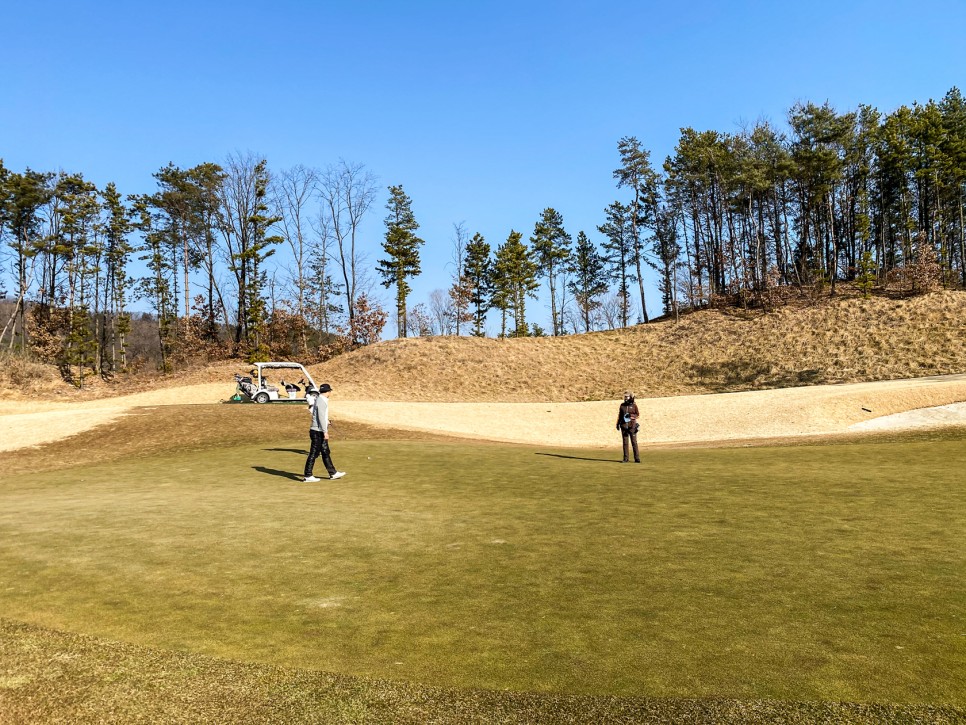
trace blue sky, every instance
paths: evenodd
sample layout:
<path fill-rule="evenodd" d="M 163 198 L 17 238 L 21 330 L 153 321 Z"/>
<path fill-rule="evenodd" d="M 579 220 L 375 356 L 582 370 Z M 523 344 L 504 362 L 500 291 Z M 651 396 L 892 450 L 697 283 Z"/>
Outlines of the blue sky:
<path fill-rule="evenodd" d="M 557 208 L 573 237 L 582 229 L 596 239 L 606 205 L 627 195 L 613 186 L 619 138 L 637 135 L 658 166 L 672 150 L 683 126 L 731 132 L 763 118 L 783 126 L 786 112 L 797 101 L 829 102 L 841 112 L 866 102 L 886 113 L 903 104 L 941 98 L 951 86 L 964 87 L 966 6 L 963 0 L 758 2 L 445 2 L 199 2 L 82 2 L 6 3 L 0 14 L 0 156 L 8 168 L 80 172 L 100 186 L 113 180 L 124 194 L 153 191 L 152 173 L 170 162 L 185 168 L 236 152 L 261 154 L 275 170 L 299 164 L 322 167 L 341 159 L 364 163 L 379 179 L 382 190 L 366 231 L 371 260 L 379 257 L 387 185 L 402 184 L 409 195 L 424 239 L 423 275 L 414 282 L 413 302 L 424 301 L 432 289 L 448 286 L 454 222 L 483 234 L 495 249 L 514 228 L 528 237 L 543 208 Z M 532 303 L 529 318 L 547 327 L 543 302 Z M 656 291 L 648 310 L 660 313 Z"/>

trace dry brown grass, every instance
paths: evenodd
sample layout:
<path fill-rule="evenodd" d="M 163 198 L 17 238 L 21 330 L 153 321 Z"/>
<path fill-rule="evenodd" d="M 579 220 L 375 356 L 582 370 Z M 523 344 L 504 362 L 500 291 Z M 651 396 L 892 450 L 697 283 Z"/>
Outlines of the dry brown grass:
<path fill-rule="evenodd" d="M 629 329 L 555 338 L 492 339 L 441 337 L 391 340 L 350 353 L 313 368 L 313 375 L 338 387 L 342 398 L 455 402 L 459 401 L 558 402 L 616 399 L 628 387 L 641 397 L 764 389 L 817 384 L 876 381 L 966 372 L 966 292 L 945 291 L 905 300 L 840 298 L 817 305 L 773 311 L 705 310 L 682 317 L 679 322 L 663 321 Z"/>
<path fill-rule="evenodd" d="M 23 355 L 5 350 L 0 350 L 0 391 L 9 391 L 25 395 L 37 394 L 47 390 L 61 386 L 62 382 L 55 367 L 32 361 Z"/>
<path fill-rule="evenodd" d="M 630 329 L 553 338 L 512 339 L 439 337 L 388 340 L 338 357 L 310 369 L 317 382 L 331 382 L 342 399 L 455 402 L 573 402 L 616 399 L 629 387 L 639 398 L 777 388 L 821 384 L 889 380 L 966 372 L 966 292 L 944 291 L 907 299 L 841 297 L 801 307 L 782 307 L 775 311 L 707 310 Z M 242 360 L 208 364 L 165 376 L 124 377 L 110 383 L 89 378 L 85 390 L 76 391 L 59 381 L 53 368 L 18 363 L 17 373 L 0 373 L 0 388 L 8 399 L 31 394 L 56 392 L 78 399 L 93 399 L 157 388 L 215 382 L 231 385 L 231 374 L 250 369 Z"/>
<path fill-rule="evenodd" d="M 133 409 L 124 416 L 96 428 L 79 432 L 73 437 L 56 440 L 31 450 L 29 457 L 18 450 L 0 451 L 0 477 L 134 458 L 148 458 L 170 450 L 189 451 L 245 445 L 271 444 L 285 438 L 303 441 L 308 446 L 308 418 L 301 407 L 296 411 L 290 406 L 231 405 L 229 414 L 224 405 L 161 405 Z M 446 438 L 434 434 L 370 428 L 362 424 L 339 420 L 338 440 L 405 439 L 437 440 Z"/>

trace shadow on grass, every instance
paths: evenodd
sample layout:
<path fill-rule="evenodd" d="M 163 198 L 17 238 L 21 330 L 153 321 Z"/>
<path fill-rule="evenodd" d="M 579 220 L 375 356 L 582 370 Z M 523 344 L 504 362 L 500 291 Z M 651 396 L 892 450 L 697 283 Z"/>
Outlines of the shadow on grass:
<path fill-rule="evenodd" d="M 258 472 L 292 480 L 302 482 L 302 475 L 288 471 L 283 471 L 262 466 L 253 466 L 252 468 Z"/>
<path fill-rule="evenodd" d="M 537 452 L 533 455 L 553 457 L 574 460 L 579 460 L 612 463 L 620 463 L 619 460 L 612 458 L 593 458 L 560 454 L 552 453 Z"/>
<path fill-rule="evenodd" d="M 286 452 L 296 454 L 303 456 L 307 456 L 309 452 L 303 449 L 281 448 L 265 448 L 264 451 L 271 452 Z"/>

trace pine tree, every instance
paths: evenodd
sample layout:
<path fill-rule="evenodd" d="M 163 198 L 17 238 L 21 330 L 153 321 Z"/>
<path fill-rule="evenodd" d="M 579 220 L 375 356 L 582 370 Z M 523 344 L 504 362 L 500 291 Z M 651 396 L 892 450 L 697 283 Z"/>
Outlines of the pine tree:
<path fill-rule="evenodd" d="M 268 279 L 263 263 L 275 253 L 272 246 L 281 243 L 284 239 L 279 235 L 269 233 L 273 226 L 279 221 L 279 217 L 270 215 L 267 198 L 269 178 L 266 160 L 261 160 L 255 167 L 254 204 L 247 221 L 250 228 L 250 245 L 239 260 L 249 268 L 247 289 L 246 322 L 247 337 L 250 347 L 250 362 L 268 359 L 269 352 L 264 339 L 269 314 L 265 292 Z"/>
<path fill-rule="evenodd" d="M 126 336 L 130 329 L 130 317 L 126 310 L 128 291 L 127 264 L 133 249 L 127 238 L 132 228 L 130 213 L 123 203 L 114 183 L 108 183 L 101 195 L 103 208 L 107 216 L 105 235 L 105 256 L 106 268 L 103 309 L 110 321 L 110 337 L 108 346 L 108 324 L 103 325 L 102 358 L 102 372 L 113 372 L 127 367 L 126 348 Z"/>
<path fill-rule="evenodd" d="M 557 287 L 558 277 L 566 271 L 565 263 L 570 253 L 571 237 L 564 229 L 562 215 L 552 208 L 545 208 L 535 226 L 533 235 L 530 239 L 539 269 L 539 276 L 547 278 L 551 302 L 552 331 L 555 336 L 563 334 L 563 305 L 558 305 Z"/>
<path fill-rule="evenodd" d="M 389 187 L 390 197 L 386 207 L 389 213 L 385 219 L 386 231 L 383 249 L 388 258 L 378 261 L 377 270 L 383 278 L 383 287 L 396 287 L 397 327 L 398 337 L 407 337 L 406 301 L 411 289 L 407 280 L 421 273 L 419 248 L 425 242 L 414 234 L 419 227 L 411 208 L 411 200 L 400 185 Z"/>
<path fill-rule="evenodd" d="M 494 290 L 491 250 L 490 246 L 480 234 L 476 233 L 467 244 L 464 265 L 464 275 L 468 282 L 470 289 L 470 301 L 474 308 L 474 335 L 480 337 L 485 335 L 485 322 L 486 314 L 492 304 L 492 297 Z"/>
<path fill-rule="evenodd" d="M 630 218 L 630 209 L 619 202 L 613 202 L 605 211 L 608 221 L 597 228 L 607 239 L 603 245 L 606 252 L 604 259 L 611 278 L 618 282 L 618 294 L 620 301 L 620 318 L 622 327 L 627 327 L 629 322 L 630 292 L 630 285 L 637 279 L 631 266 L 634 255 L 634 230 Z"/>
<path fill-rule="evenodd" d="M 98 303 L 97 289 L 100 277 L 100 258 L 102 251 L 99 220 L 100 207 L 96 186 L 84 179 L 82 174 L 60 174 L 55 190 L 60 222 L 58 232 L 52 239 L 54 251 L 62 258 L 67 286 L 64 295 L 67 308 L 68 333 L 65 339 L 61 359 L 67 372 L 75 362 L 79 367 L 77 379 L 82 386 L 85 367 L 98 357 L 96 351 L 98 340 L 89 319 L 92 314 L 96 317 L 98 311 L 92 307 Z M 89 351 L 93 347 L 93 356 Z"/>
<path fill-rule="evenodd" d="M 573 275 L 568 285 L 577 303 L 584 326 L 584 331 L 589 332 L 592 328 L 591 315 L 600 305 L 598 297 L 607 291 L 608 287 L 605 263 L 596 246 L 583 231 L 578 233 L 576 245 L 571 256 L 569 269 Z"/>
<path fill-rule="evenodd" d="M 633 198 L 627 208 L 631 240 L 632 258 L 636 268 L 635 278 L 639 284 L 642 317 L 644 322 L 648 323 L 642 268 L 643 257 L 642 228 L 654 222 L 650 212 L 655 206 L 657 176 L 650 163 L 650 154 L 636 137 L 623 137 L 617 145 L 621 160 L 621 166 L 612 173 L 618 184 L 618 188 L 629 187 L 633 194 Z"/>
<path fill-rule="evenodd" d="M 855 278 L 856 286 L 862 293 L 864 298 L 869 299 L 876 283 L 876 264 L 871 251 L 865 250 L 859 260 L 858 273 Z"/>
<path fill-rule="evenodd" d="M 216 341 L 218 337 L 216 303 L 226 326 L 229 322 L 227 312 L 220 288 L 216 281 L 215 236 L 221 224 L 221 218 L 219 204 L 219 191 L 225 179 L 225 173 L 220 165 L 206 161 L 188 170 L 189 178 L 195 189 L 195 213 L 196 235 L 194 239 L 195 253 L 194 259 L 204 270 L 207 280 L 207 295 L 205 301 L 207 327 L 204 332 L 206 339 L 211 342 Z"/>
<path fill-rule="evenodd" d="M 140 297 L 148 299 L 156 315 L 160 356 L 159 367 L 164 373 L 170 371 L 170 353 L 172 345 L 171 333 L 176 316 L 177 301 L 171 291 L 170 275 L 177 272 L 171 266 L 171 261 L 167 251 L 166 234 L 163 228 L 159 229 L 151 212 L 152 204 L 150 197 L 146 195 L 133 196 L 134 228 L 142 234 L 144 244 L 136 250 L 142 254 L 138 258 L 145 262 L 149 274 L 138 280 L 138 293 Z"/>
<path fill-rule="evenodd" d="M 4 333 L 12 326 L 8 347 L 13 349 L 19 323 L 22 349 L 26 349 L 29 343 L 26 322 L 27 293 L 33 280 L 38 255 L 44 250 L 43 234 L 41 220 L 41 210 L 49 202 L 52 195 L 52 174 L 35 172 L 28 169 L 23 174 L 9 173 L 5 181 L 2 207 L 3 223 L 9 233 L 8 247 L 13 251 L 16 277 L 16 305 L 12 315 L 5 325 Z"/>
<path fill-rule="evenodd" d="M 953 86 L 947 93 L 939 104 L 944 132 L 942 146 L 944 161 L 944 203 L 947 210 L 943 215 L 944 226 L 946 230 L 944 242 L 949 250 L 949 257 L 953 266 L 958 265 L 960 285 L 966 289 L 966 100 L 958 88 Z"/>
<path fill-rule="evenodd" d="M 526 319 L 525 309 L 527 297 L 535 298 L 539 285 L 537 278 L 537 264 L 532 257 L 530 251 L 522 240 L 522 234 L 512 230 L 507 241 L 497 249 L 495 267 L 495 298 L 499 300 L 498 306 L 504 310 L 511 309 L 514 319 L 514 327 L 513 336 L 524 337 L 530 335 Z"/>
<path fill-rule="evenodd" d="M 677 240 L 678 232 L 675 212 L 669 207 L 662 204 L 656 211 L 652 249 L 660 276 L 658 286 L 662 296 L 662 306 L 665 314 L 673 313 L 677 319 L 677 308 L 676 291 L 678 260 L 681 252 L 681 248 Z"/>

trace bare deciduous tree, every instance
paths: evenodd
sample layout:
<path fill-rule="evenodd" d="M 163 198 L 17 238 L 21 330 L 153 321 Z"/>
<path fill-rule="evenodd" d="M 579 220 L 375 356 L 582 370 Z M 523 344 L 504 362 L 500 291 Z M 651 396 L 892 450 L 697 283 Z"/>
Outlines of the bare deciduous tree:
<path fill-rule="evenodd" d="M 349 163 L 341 159 L 338 164 L 330 165 L 320 175 L 318 188 L 327 222 L 326 227 L 335 242 L 344 283 L 344 291 L 350 324 L 354 314 L 359 282 L 360 253 L 358 248 L 360 227 L 377 194 L 377 178 L 360 163 Z"/>
<path fill-rule="evenodd" d="M 276 216 L 280 217 L 278 227 L 292 253 L 294 268 L 290 270 L 292 290 L 294 294 L 295 312 L 300 318 L 305 319 L 308 293 L 311 285 L 309 279 L 311 255 L 316 246 L 311 238 L 312 231 L 310 207 L 318 185 L 318 172 L 301 164 L 278 174 L 272 181 L 272 195 Z M 308 345 L 303 329 L 301 344 L 303 353 L 307 351 Z"/>
<path fill-rule="evenodd" d="M 607 329 L 617 329 L 625 326 L 627 304 L 629 295 L 617 289 L 613 294 L 606 296 L 601 300 L 601 304 L 596 311 L 600 316 L 602 322 Z"/>
<path fill-rule="evenodd" d="M 407 332 L 412 336 L 418 337 L 423 336 L 430 336 L 435 334 L 433 327 L 433 320 L 424 303 L 419 303 L 408 310 L 406 317 Z"/>
<path fill-rule="evenodd" d="M 458 324 L 458 317 L 452 296 L 442 289 L 435 289 L 430 293 L 429 302 L 429 307 L 433 333 L 440 335 L 452 335 Z"/>
<path fill-rule="evenodd" d="M 467 321 L 467 311 L 470 299 L 461 291 L 465 289 L 465 269 L 466 249 L 469 238 L 465 222 L 453 223 L 454 235 L 452 239 L 453 247 L 453 263 L 455 267 L 454 280 L 450 295 L 454 307 L 455 335 L 459 336 L 461 322 Z"/>
<path fill-rule="evenodd" d="M 234 339 L 236 343 L 241 342 L 247 308 L 248 267 L 243 261 L 252 244 L 249 220 L 253 214 L 256 201 L 256 167 L 260 161 L 252 152 L 243 156 L 239 153 L 233 153 L 227 158 L 223 167 L 224 177 L 219 193 L 221 208 L 221 229 L 225 247 L 225 260 L 235 279 L 237 296 L 237 313 Z"/>

